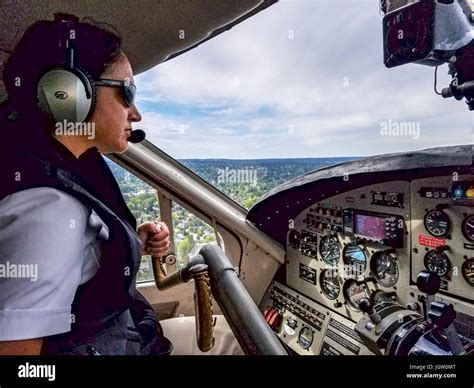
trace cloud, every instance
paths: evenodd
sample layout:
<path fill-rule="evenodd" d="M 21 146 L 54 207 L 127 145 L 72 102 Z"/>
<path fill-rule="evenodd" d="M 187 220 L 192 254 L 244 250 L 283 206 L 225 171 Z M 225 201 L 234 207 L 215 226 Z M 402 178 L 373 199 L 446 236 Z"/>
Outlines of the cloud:
<path fill-rule="evenodd" d="M 369 155 L 472 142 L 471 118 L 465 103 L 438 97 L 433 90 L 434 68 L 412 64 L 392 69 L 384 68 L 382 54 L 382 17 L 378 11 L 378 1 L 325 1 L 282 1 L 193 50 L 136 77 L 139 93 L 137 104 L 144 118 L 141 128 L 147 128 L 151 141 L 175 158 L 270 158 Z M 420 138 L 399 135 L 382 136 L 380 127 L 388 121 L 419 124 Z M 446 66 L 439 68 L 439 89 L 449 83 Z"/>

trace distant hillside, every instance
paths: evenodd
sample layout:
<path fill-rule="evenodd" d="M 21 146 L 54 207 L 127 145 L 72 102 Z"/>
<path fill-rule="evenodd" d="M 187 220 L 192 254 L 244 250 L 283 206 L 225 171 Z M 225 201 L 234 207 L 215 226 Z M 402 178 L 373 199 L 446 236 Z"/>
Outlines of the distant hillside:
<path fill-rule="evenodd" d="M 338 157 L 336 158 L 305 158 L 283 159 L 182 159 L 178 161 L 202 178 L 214 186 L 244 207 L 249 208 L 262 197 L 265 192 L 293 178 L 314 170 L 358 158 L 352 157 Z M 124 170 L 110 162 L 111 167 L 119 183 L 126 198 L 137 194 L 146 191 L 146 185 Z"/>
<path fill-rule="evenodd" d="M 218 179 L 226 169 L 231 170 L 238 170 L 253 169 L 258 171 L 257 175 L 257 179 L 267 183 L 271 188 L 290 179 L 319 168 L 344 162 L 357 158 L 338 157 L 340 158 L 306 158 L 284 159 L 183 159 L 178 161 L 210 183 L 217 184 L 223 181 Z M 229 172 L 226 177 L 229 178 Z"/>

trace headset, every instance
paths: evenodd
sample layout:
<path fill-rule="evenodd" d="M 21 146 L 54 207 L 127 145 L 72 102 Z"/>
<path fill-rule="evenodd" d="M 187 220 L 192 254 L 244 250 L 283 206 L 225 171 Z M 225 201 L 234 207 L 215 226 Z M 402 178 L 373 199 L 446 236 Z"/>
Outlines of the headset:
<path fill-rule="evenodd" d="M 65 120 L 71 122 L 81 123 L 87 120 L 93 113 L 96 101 L 96 92 L 93 78 L 87 72 L 80 68 L 75 64 L 74 49 L 75 31 L 74 27 L 79 22 L 78 18 L 71 15 L 59 14 L 55 14 L 55 22 L 60 24 L 58 25 L 62 35 L 59 41 L 59 47 L 63 49 L 65 53 L 65 59 L 63 65 L 53 67 L 47 70 L 39 79 L 37 85 L 37 99 L 39 108 L 43 111 L 51 114 L 56 122 L 61 122 Z"/>
<path fill-rule="evenodd" d="M 74 49 L 75 31 L 74 27 L 79 23 L 79 19 L 71 15 L 55 14 L 55 22 L 59 23 L 60 34 L 59 47 L 65 51 L 65 59 L 63 65 L 52 67 L 40 76 L 37 85 L 37 97 L 38 105 L 41 110 L 50 114 L 56 122 L 66 122 L 81 123 L 87 121 L 93 113 L 96 103 L 96 86 L 116 87 L 120 88 L 124 104 L 128 106 L 133 106 L 136 92 L 136 88 L 134 84 L 127 81 L 107 79 L 94 80 L 92 76 L 75 64 Z M 146 136 L 145 131 L 138 129 L 132 131 L 128 141 L 132 143 L 138 143 L 144 140 Z"/>

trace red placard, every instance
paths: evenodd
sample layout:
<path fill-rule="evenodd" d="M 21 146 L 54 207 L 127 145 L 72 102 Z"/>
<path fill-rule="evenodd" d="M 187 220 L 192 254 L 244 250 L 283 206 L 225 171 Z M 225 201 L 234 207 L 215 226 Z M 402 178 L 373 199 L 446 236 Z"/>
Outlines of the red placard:
<path fill-rule="evenodd" d="M 426 246 L 434 248 L 445 245 L 445 239 L 438 238 L 430 236 L 420 234 L 419 237 L 418 241 L 420 245 Z"/>

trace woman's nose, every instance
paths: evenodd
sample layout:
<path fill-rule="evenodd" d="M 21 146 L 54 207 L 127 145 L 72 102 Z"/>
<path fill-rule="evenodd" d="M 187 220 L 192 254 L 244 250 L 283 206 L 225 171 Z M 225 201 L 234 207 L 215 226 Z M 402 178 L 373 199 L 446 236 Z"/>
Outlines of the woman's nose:
<path fill-rule="evenodd" d="M 131 107 L 130 112 L 130 121 L 133 122 L 140 122 L 142 119 L 142 117 L 135 104 Z"/>

